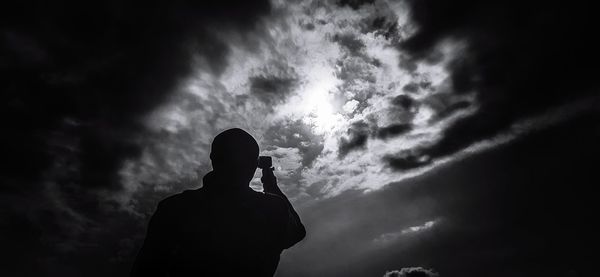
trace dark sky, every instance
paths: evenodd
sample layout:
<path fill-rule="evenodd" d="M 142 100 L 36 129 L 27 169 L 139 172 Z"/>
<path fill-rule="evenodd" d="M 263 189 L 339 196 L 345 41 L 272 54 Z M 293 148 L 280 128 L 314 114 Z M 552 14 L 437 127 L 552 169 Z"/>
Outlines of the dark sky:
<path fill-rule="evenodd" d="M 313 226 L 307 240 L 290 252 L 283 261 L 281 270 L 282 276 L 379 276 L 387 269 L 414 266 L 433 268 L 443 276 L 584 276 L 595 271 L 593 257 L 596 232 L 591 228 L 597 206 L 595 190 L 596 167 L 600 159 L 600 147 L 596 146 L 600 135 L 599 113 L 583 115 L 573 120 L 519 139 L 513 142 L 438 169 L 428 174 L 396 184 L 366 195 L 358 191 L 350 191 L 333 198 L 322 201 L 304 209 L 303 219 L 308 226 Z M 407 227 L 422 225 L 429 220 L 437 221 L 429 230 L 406 232 Z M 312 265 L 298 269 L 292 265 L 299 263 Z"/>
<path fill-rule="evenodd" d="M 273 156 L 281 187 L 297 207 L 309 233 L 305 241 L 283 254 L 277 276 L 490 276 L 588 276 L 594 271 L 591 255 L 596 238 L 592 232 L 597 163 L 600 156 L 600 99 L 597 80 L 599 62 L 596 15 L 590 4 L 560 1 L 475 1 L 471 0 L 339 1 L 170 1 L 156 4 L 115 1 L 23 1 L 0 4 L 0 90 L 3 96 L 0 186 L 0 243 L 3 247 L 2 276 L 125 276 L 143 237 L 146 221 L 162 197 L 202 185 L 198 179 L 210 169 L 208 154 L 211 138 L 229 127 L 243 127 L 256 137 L 264 154 Z"/>

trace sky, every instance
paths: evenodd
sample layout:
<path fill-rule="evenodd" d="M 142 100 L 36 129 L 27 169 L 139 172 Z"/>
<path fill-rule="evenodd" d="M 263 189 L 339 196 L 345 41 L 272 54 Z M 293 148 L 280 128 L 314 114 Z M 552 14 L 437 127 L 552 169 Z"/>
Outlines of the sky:
<path fill-rule="evenodd" d="M 201 187 L 201 177 L 210 170 L 210 144 L 215 134 L 232 127 L 244 128 L 258 140 L 262 155 L 272 156 L 280 187 L 296 207 L 308 231 L 306 239 L 283 254 L 276 276 L 579 276 L 592 272 L 590 222 L 594 205 L 592 187 L 599 155 L 600 117 L 597 77 L 598 43 L 594 39 L 596 20 L 589 5 L 555 1 L 501 2 L 421 0 L 236 1 L 235 0 L 142 4 L 114 1 L 40 3 L 28 0 L 0 9 L 0 67 L 3 96 L 1 197 L 1 240 L 11 257 L 2 259 L 3 276 L 126 276 L 144 235 L 145 227 L 159 200 L 184 190 Z M 261 191 L 259 170 L 250 186 Z"/>

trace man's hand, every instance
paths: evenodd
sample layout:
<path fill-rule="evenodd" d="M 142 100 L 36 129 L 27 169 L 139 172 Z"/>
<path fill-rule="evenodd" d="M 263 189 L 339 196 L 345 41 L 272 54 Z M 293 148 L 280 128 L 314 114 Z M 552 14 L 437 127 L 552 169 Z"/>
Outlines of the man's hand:
<path fill-rule="evenodd" d="M 262 169 L 263 176 L 261 178 L 261 183 L 262 181 L 264 191 L 267 192 L 276 194 L 280 194 L 281 192 L 277 185 L 277 179 L 274 174 L 273 171 L 274 171 L 274 167 L 270 167 L 272 168 L 266 168 Z"/>

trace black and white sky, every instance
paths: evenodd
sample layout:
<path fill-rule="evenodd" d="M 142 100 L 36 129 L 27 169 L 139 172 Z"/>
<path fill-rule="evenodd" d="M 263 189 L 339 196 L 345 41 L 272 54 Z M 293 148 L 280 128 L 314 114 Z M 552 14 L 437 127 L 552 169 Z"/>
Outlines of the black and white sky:
<path fill-rule="evenodd" d="M 241 127 L 257 138 L 263 155 L 272 155 L 280 186 L 296 207 L 308 230 L 308 237 L 294 248 L 284 251 L 277 276 L 583 276 L 595 271 L 592 256 L 596 236 L 591 230 L 596 200 L 592 187 L 598 183 L 596 166 L 600 161 L 600 102 L 598 72 L 597 18 L 591 4 L 565 1 L 323 0 L 211 1 L 120 2 L 116 1 L 20 1 L 15 4 L 0 4 L 0 88 L 2 92 L 1 138 L 0 239 L 3 250 L 1 276 L 125 276 L 144 235 L 144 228 L 158 201 L 169 195 L 201 186 L 201 177 L 210 170 L 210 142 L 215 135 L 228 128 Z M 259 171 L 250 185 L 260 191 Z"/>

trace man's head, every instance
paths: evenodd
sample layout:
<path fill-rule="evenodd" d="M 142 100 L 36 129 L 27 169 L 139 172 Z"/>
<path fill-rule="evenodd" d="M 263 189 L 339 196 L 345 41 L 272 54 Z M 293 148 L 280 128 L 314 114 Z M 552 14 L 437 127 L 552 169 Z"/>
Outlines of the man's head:
<path fill-rule="evenodd" d="M 257 161 L 259 153 L 259 148 L 258 144 L 254 138 L 244 130 L 237 128 L 232 128 L 222 132 L 215 137 L 212 143 L 210 156 L 214 171 L 221 173 L 223 177 L 227 178 L 230 181 L 238 183 L 247 183 L 252 179 L 257 167 Z"/>

